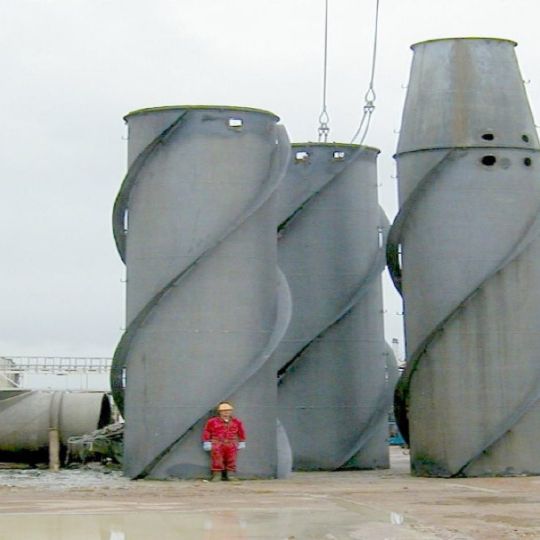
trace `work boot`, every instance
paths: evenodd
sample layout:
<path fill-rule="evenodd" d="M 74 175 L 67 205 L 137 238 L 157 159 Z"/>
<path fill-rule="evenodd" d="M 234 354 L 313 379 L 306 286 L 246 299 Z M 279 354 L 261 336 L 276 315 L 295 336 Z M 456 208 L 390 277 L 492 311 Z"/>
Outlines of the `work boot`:
<path fill-rule="evenodd" d="M 222 479 L 222 472 L 216 471 L 217 472 L 213 472 L 211 476 L 210 481 L 211 482 L 221 481 Z"/>
<path fill-rule="evenodd" d="M 225 479 L 229 481 L 236 482 L 240 481 L 235 472 L 231 471 L 226 471 L 225 475 Z"/>

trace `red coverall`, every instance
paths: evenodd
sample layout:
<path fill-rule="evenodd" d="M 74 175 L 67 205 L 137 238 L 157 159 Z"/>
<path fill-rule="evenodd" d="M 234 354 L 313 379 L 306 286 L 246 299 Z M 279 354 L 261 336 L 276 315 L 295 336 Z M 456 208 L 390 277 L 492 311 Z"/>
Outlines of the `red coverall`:
<path fill-rule="evenodd" d="M 224 470 L 234 472 L 236 469 L 237 447 L 238 443 L 246 440 L 244 427 L 241 421 L 233 416 L 228 422 L 219 417 L 213 417 L 207 421 L 202 434 L 203 443 L 209 441 L 212 443 L 211 454 L 211 471 L 222 471 Z"/>

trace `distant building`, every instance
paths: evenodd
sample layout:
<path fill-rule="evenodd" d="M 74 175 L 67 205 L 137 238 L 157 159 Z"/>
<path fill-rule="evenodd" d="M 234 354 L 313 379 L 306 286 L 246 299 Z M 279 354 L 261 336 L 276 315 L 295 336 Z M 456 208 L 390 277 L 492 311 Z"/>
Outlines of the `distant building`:
<path fill-rule="evenodd" d="M 4 357 L 0 357 L 0 389 L 13 388 L 19 386 L 20 378 L 20 374 L 13 371 L 16 365 L 14 361 L 8 358 Z"/>

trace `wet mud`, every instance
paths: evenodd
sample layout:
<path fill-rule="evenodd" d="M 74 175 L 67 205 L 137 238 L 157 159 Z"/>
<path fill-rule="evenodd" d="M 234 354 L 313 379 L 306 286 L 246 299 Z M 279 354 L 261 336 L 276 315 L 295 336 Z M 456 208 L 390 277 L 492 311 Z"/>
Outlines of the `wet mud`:
<path fill-rule="evenodd" d="M 225 540 L 248 539 L 297 540 L 303 539 L 352 540 L 471 540 L 540 538 L 540 520 L 538 513 L 540 477 L 462 479 L 458 482 L 441 479 L 413 478 L 408 473 L 408 455 L 399 448 L 392 448 L 392 470 L 325 473 L 298 473 L 288 480 L 207 483 L 199 481 L 129 481 L 117 471 L 88 470 L 63 470 L 56 474 L 33 470 L 0 471 L 0 540 L 159 540 L 180 539 Z"/>

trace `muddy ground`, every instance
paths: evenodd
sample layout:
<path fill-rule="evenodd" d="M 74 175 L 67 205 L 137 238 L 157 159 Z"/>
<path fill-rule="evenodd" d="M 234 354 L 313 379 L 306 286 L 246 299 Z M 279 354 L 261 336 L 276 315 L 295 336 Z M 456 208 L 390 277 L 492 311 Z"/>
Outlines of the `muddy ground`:
<path fill-rule="evenodd" d="M 0 471 L 0 540 L 83 540 L 202 539 L 207 540 L 264 539 L 293 540 L 308 539 L 341 540 L 443 539 L 448 540 L 540 539 L 540 477 L 461 479 L 432 479 L 411 477 L 408 473 L 408 454 L 400 448 L 392 448 L 392 469 L 385 471 L 322 473 L 298 473 L 286 480 L 207 483 L 200 481 L 128 481 L 117 470 L 105 474 L 99 470 L 64 470 L 56 474 L 38 470 Z"/>

